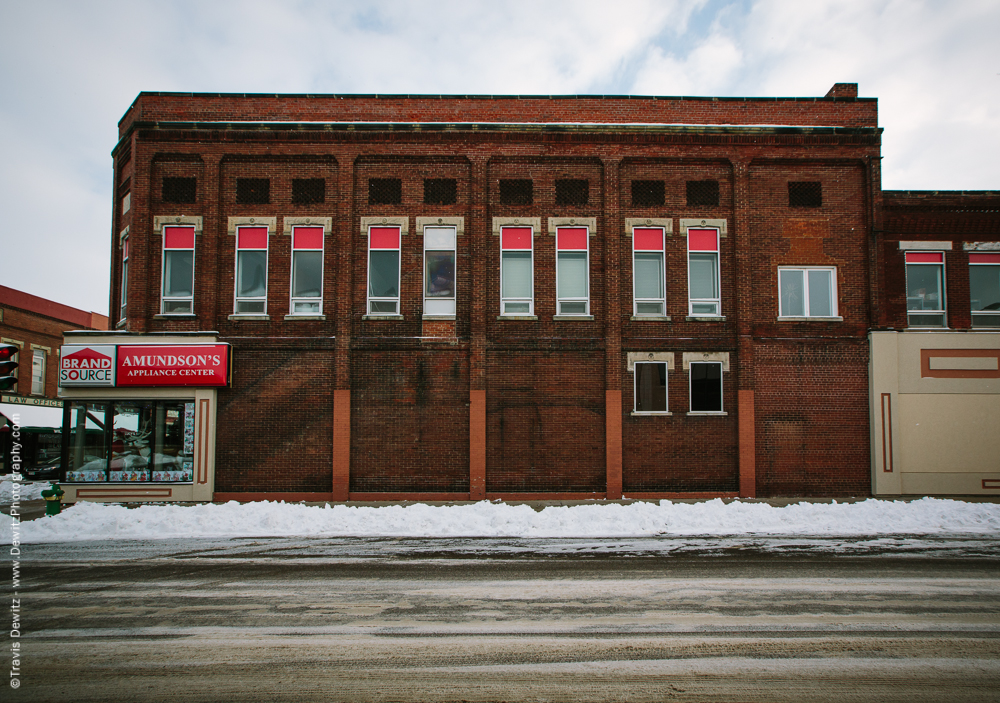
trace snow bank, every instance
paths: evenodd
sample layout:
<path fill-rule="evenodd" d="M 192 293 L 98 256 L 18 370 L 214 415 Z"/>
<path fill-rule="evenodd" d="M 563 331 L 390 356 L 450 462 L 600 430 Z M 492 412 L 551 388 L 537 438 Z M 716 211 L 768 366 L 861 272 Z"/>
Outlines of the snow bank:
<path fill-rule="evenodd" d="M 19 496 L 21 501 L 36 499 L 41 499 L 41 491 L 50 488 L 51 482 L 43 482 L 21 481 Z M 14 483 L 9 477 L 9 475 L 5 475 L 0 478 L 0 504 L 9 505 L 13 499 Z"/>
<path fill-rule="evenodd" d="M 192 506 L 148 505 L 130 509 L 117 505 L 78 503 L 59 515 L 21 523 L 22 541 L 28 543 L 97 540 L 144 540 L 172 538 L 397 536 L 402 537 L 602 537 L 767 535 L 856 536 L 951 534 L 960 535 L 1000 535 L 1000 505 L 927 498 L 911 502 L 870 500 L 851 504 L 823 504 L 801 503 L 778 508 L 759 503 L 711 501 L 693 504 L 664 502 L 654 503 L 576 505 L 571 507 L 549 507 L 537 512 L 530 507 L 484 502 L 455 506 L 414 505 L 377 507 L 313 506 L 275 502 L 208 504 Z M 8 519 L 0 522 L 0 533 L 8 544 L 12 529 Z"/>

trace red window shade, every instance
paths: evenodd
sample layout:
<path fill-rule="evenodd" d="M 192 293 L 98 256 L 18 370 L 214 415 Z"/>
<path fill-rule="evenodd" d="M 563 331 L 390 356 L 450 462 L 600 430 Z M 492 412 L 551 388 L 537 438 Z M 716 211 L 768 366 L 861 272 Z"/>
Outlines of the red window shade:
<path fill-rule="evenodd" d="M 396 227 L 371 227 L 369 233 L 370 249 L 400 249 L 400 228 Z"/>
<path fill-rule="evenodd" d="M 688 243 L 689 251 L 707 251 L 714 252 L 718 251 L 718 231 L 714 229 L 688 229 Z"/>
<path fill-rule="evenodd" d="M 587 228 L 557 228 L 557 250 L 587 250 L 588 246 L 587 238 L 588 234 Z"/>
<path fill-rule="evenodd" d="M 529 227 L 503 227 L 501 234 L 501 248 L 505 250 L 523 250 L 532 248 L 532 236 L 533 230 Z"/>
<path fill-rule="evenodd" d="M 293 227 L 293 249 L 323 249 L 323 237 L 324 231 L 323 227 Z"/>
<path fill-rule="evenodd" d="M 943 263 L 943 254 L 939 252 L 906 252 L 906 263 Z"/>
<path fill-rule="evenodd" d="M 163 227 L 164 249 L 193 249 L 195 245 L 195 232 L 194 227 Z"/>
<path fill-rule="evenodd" d="M 268 227 L 240 227 L 238 230 L 238 249 L 266 249 L 268 241 Z"/>
<path fill-rule="evenodd" d="M 1000 253 L 969 253 L 969 259 L 970 263 L 985 264 L 1000 264 Z"/>
<path fill-rule="evenodd" d="M 662 251 L 664 247 L 663 244 L 663 230 L 656 228 L 652 229 L 646 228 L 633 228 L 634 249 L 641 251 Z"/>

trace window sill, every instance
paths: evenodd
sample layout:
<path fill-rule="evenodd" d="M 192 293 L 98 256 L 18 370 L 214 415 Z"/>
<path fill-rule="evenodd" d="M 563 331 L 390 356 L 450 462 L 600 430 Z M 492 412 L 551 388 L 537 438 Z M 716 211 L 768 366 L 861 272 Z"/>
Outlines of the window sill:
<path fill-rule="evenodd" d="M 687 321 L 712 322 L 718 322 L 727 320 L 725 316 L 689 316 L 684 319 Z"/>
<path fill-rule="evenodd" d="M 441 321 L 452 321 L 456 320 L 456 315 L 432 315 L 424 314 L 422 316 L 422 320 Z"/>
<path fill-rule="evenodd" d="M 496 318 L 499 321 L 537 321 L 538 317 L 535 315 L 501 315 Z"/>
<path fill-rule="evenodd" d="M 672 416 L 673 413 L 666 411 L 631 411 L 630 415 L 635 416 Z"/>
<path fill-rule="evenodd" d="M 284 316 L 284 321 L 326 321 L 326 315 L 316 315 L 294 314 L 289 314 Z"/>
<path fill-rule="evenodd" d="M 157 320 L 173 319 L 188 320 L 196 320 L 198 315 L 191 313 L 179 313 L 173 314 L 167 313 L 155 314 L 152 319 Z"/>
<path fill-rule="evenodd" d="M 685 414 L 691 416 L 727 416 L 729 412 L 721 411 L 690 411 Z"/>
<path fill-rule="evenodd" d="M 838 316 L 822 317 L 814 316 L 780 316 L 776 319 L 780 322 L 842 322 L 844 317 Z"/>
<path fill-rule="evenodd" d="M 403 320 L 405 316 L 397 314 L 373 314 L 371 315 L 365 315 L 361 318 L 364 320 L 386 321 L 399 320 Z"/>
<path fill-rule="evenodd" d="M 551 318 L 556 321 L 593 321 L 595 316 L 591 315 L 555 315 Z"/>
<path fill-rule="evenodd" d="M 629 318 L 633 321 L 671 321 L 671 316 L 640 316 L 634 315 Z"/>
<path fill-rule="evenodd" d="M 126 327 L 127 323 L 127 317 L 126 319 L 122 319 L 115 325 L 116 329 L 118 329 Z"/>
<path fill-rule="evenodd" d="M 270 316 L 266 314 L 232 314 L 228 316 L 228 320 L 233 321 L 266 321 L 270 320 Z"/>

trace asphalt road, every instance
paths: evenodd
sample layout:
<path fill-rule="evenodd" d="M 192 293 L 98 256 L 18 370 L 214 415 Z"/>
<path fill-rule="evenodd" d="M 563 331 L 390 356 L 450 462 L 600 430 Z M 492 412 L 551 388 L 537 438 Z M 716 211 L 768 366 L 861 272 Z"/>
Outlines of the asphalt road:
<path fill-rule="evenodd" d="M 280 539 L 26 545 L 22 568 L 22 684 L 7 701 L 894 701 L 1000 701 L 1000 561 L 995 540 L 788 540 L 514 540 Z"/>

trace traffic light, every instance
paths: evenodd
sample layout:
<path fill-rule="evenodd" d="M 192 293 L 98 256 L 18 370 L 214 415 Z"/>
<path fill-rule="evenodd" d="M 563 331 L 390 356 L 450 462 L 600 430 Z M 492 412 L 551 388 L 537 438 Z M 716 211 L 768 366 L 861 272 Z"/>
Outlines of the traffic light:
<path fill-rule="evenodd" d="M 0 390 L 9 390 L 16 385 L 18 379 L 14 375 L 14 370 L 18 367 L 18 363 L 12 360 L 21 350 L 18 346 L 11 344 L 0 344 Z"/>

